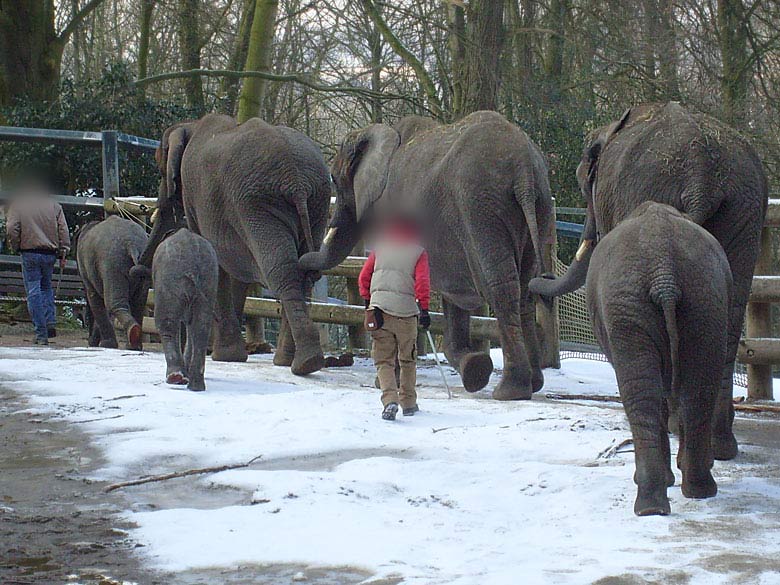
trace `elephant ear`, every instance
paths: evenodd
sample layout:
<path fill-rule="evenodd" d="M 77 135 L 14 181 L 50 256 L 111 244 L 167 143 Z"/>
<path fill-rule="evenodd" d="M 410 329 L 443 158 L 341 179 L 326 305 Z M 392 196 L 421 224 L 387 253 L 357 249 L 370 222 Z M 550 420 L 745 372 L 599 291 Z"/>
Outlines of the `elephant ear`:
<path fill-rule="evenodd" d="M 609 142 L 625 125 L 633 109 L 629 108 L 623 114 L 620 119 L 607 126 L 603 131 L 599 132 L 586 148 L 583 157 L 583 170 L 587 170 L 587 175 L 584 177 L 579 177 L 583 192 L 588 194 L 592 193 L 596 178 L 599 158 L 603 149 Z"/>
<path fill-rule="evenodd" d="M 388 125 L 377 124 L 369 127 L 364 131 L 359 139 L 354 158 L 351 164 L 351 170 L 353 174 L 353 190 L 355 198 L 356 218 L 358 222 L 383 194 L 387 181 L 390 161 L 393 154 L 400 144 L 400 135 Z"/>

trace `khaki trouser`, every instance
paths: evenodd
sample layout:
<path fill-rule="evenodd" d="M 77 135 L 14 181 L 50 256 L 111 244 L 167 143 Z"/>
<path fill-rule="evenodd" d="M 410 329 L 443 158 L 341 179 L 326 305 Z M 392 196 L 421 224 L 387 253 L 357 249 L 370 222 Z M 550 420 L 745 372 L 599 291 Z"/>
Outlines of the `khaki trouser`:
<path fill-rule="evenodd" d="M 416 365 L 417 351 L 416 347 L 418 318 L 414 316 L 410 317 L 396 317 L 385 313 L 383 327 L 372 333 L 373 343 L 372 354 L 377 368 L 380 387 L 382 391 L 381 399 L 383 406 L 393 402 L 400 403 L 402 408 L 412 408 L 417 404 L 416 383 Z M 396 358 L 400 364 L 400 391 L 397 384 L 395 370 Z"/>

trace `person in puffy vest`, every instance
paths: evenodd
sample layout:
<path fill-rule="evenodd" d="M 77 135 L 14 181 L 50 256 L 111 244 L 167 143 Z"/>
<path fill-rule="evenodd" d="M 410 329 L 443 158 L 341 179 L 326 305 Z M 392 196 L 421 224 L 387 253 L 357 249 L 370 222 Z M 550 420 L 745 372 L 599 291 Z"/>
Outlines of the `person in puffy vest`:
<path fill-rule="evenodd" d="M 359 289 L 369 311 L 374 311 L 373 317 L 377 327 L 371 332 L 373 340 L 372 354 L 377 369 L 383 407 L 382 419 L 394 421 L 400 404 L 404 416 L 412 416 L 418 411 L 416 385 L 417 332 L 418 324 L 426 329 L 430 326 L 430 317 L 428 313 L 430 294 L 430 279 L 427 253 L 420 244 L 417 229 L 410 222 L 398 221 L 390 224 L 383 229 L 359 276 Z M 400 389 L 396 377 L 396 359 L 400 365 Z"/>

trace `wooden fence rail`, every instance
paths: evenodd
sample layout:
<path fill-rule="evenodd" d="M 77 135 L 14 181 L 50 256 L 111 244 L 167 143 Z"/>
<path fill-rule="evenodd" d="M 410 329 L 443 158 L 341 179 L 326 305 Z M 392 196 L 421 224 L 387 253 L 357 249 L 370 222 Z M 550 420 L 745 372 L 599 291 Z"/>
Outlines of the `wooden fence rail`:
<path fill-rule="evenodd" d="M 339 305 L 330 303 L 308 302 L 310 316 L 314 322 L 351 326 L 362 325 L 365 314 L 365 307 L 354 305 Z M 281 318 L 281 304 L 278 300 L 253 297 L 247 297 L 244 312 L 247 315 L 271 318 Z M 496 319 L 487 317 L 471 317 L 470 323 L 472 336 L 479 339 L 488 339 L 492 341 L 500 341 Z M 431 312 L 431 332 L 438 334 L 443 334 L 445 321 L 442 313 Z M 144 319 L 144 332 L 149 333 L 157 333 L 153 319 Z M 150 307 L 154 307 L 154 291 L 150 289 L 148 301 Z"/>

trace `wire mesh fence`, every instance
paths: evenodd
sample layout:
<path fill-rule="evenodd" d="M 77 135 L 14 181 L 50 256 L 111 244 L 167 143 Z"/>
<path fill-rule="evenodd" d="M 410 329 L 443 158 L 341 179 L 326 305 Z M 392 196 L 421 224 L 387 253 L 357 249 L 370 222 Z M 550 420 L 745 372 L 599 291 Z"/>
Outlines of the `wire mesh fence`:
<path fill-rule="evenodd" d="M 560 297 L 558 306 L 559 316 L 560 355 L 561 359 L 576 358 L 600 361 L 608 361 L 600 349 L 592 328 L 586 302 L 584 289 L 580 289 Z M 747 377 L 745 365 L 737 363 L 734 378 L 734 384 L 743 387 L 747 387 Z M 569 267 L 556 257 L 554 261 L 554 271 L 560 277 Z"/>

